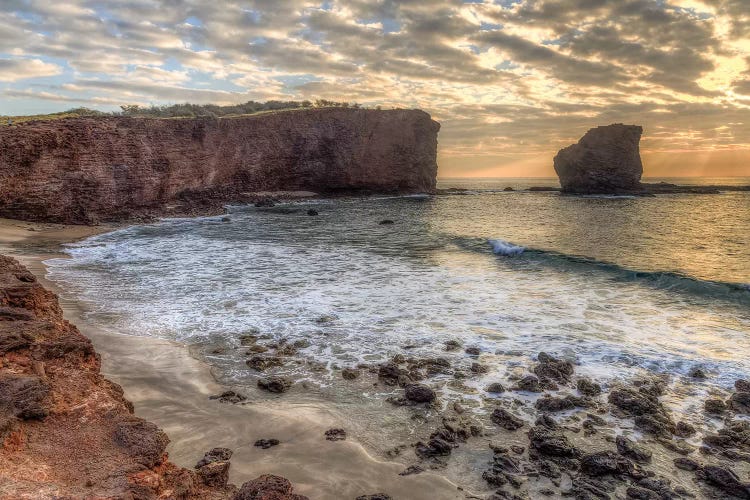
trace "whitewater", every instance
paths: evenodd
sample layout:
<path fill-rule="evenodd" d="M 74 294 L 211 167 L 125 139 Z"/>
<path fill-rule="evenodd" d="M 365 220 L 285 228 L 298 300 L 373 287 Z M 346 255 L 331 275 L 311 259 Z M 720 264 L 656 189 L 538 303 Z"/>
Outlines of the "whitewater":
<path fill-rule="evenodd" d="M 644 373 L 668 374 L 674 389 L 665 400 L 672 409 L 696 416 L 707 393 L 731 387 L 733 381 L 750 373 L 750 193 L 735 192 L 716 195 L 667 195 L 650 198 L 563 197 L 556 193 L 519 191 L 532 180 L 443 181 L 443 186 L 463 189 L 450 195 L 303 201 L 266 208 L 230 206 L 228 220 L 217 217 L 171 220 L 125 228 L 67 246 L 68 257 L 47 261 L 50 277 L 87 306 L 86 320 L 118 333 L 173 339 L 194 346 L 225 384 L 252 387 L 260 375 L 246 365 L 241 339 L 246 335 L 298 345 L 295 360 L 274 371 L 313 388 L 299 398 L 347 406 L 353 427 L 376 452 L 385 452 L 391 441 L 415 431 L 397 423 L 377 425 L 390 410 L 381 403 L 392 388 L 352 389 L 342 382 L 340 368 L 385 362 L 397 355 L 420 357 L 449 356 L 454 369 L 469 373 L 475 359 L 460 353 L 445 354 L 448 340 L 479 349 L 488 372 L 460 380 L 444 375 L 431 380 L 445 406 L 460 400 L 475 415 L 487 413 L 494 399 L 481 389 L 496 381 L 508 386 L 531 365 L 540 350 L 573 360 L 577 371 L 606 385 Z M 687 387 L 687 374 L 698 367 L 710 375 L 704 383 Z M 454 466 L 456 475 L 476 462 L 470 457 Z M 319 216 L 307 216 L 308 208 L 315 208 Z M 517 191 L 502 191 L 509 184 Z M 378 224 L 387 218 L 395 224 Z"/>

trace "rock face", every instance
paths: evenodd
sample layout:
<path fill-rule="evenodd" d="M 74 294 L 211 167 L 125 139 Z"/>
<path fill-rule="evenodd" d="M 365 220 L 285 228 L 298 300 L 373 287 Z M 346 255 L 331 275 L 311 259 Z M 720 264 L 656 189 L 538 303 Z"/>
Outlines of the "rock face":
<path fill-rule="evenodd" d="M 114 117 L 78 118 L 31 122 L 0 129 L 0 216 L 26 220 L 84 224 L 174 213 L 196 213 L 220 209 L 223 203 L 242 200 L 246 193 L 267 191 L 311 191 L 324 194 L 382 192 L 430 192 L 435 191 L 437 135 L 440 125 L 420 110 L 377 110 L 327 108 L 287 111 L 229 118 L 162 119 Z"/>
<path fill-rule="evenodd" d="M 639 142 L 643 131 L 642 127 L 633 125 L 614 124 L 607 126 L 601 126 L 590 130 L 575 144 L 560 150 L 554 159 L 554 168 L 559 178 L 563 193 L 603 194 L 641 191 L 640 181 L 643 171 L 639 150 Z"/>
<path fill-rule="evenodd" d="M 31 274 L 13 259 L 0 255 L 0 349 L 0 498 L 136 498 L 140 499 L 175 498 L 186 500 L 231 500 L 235 498 L 302 500 L 306 498 L 292 493 L 291 484 L 282 477 L 263 476 L 244 485 L 238 494 L 236 486 L 227 483 L 232 450 L 216 448 L 207 453 L 194 470 L 180 468 L 168 460 L 166 449 L 169 439 L 156 425 L 133 415 L 133 405 L 125 399 L 121 388 L 103 377 L 100 372 L 100 360 L 89 340 L 64 318 L 55 295 L 42 287 Z M 246 496 L 247 489 L 255 496 Z"/>

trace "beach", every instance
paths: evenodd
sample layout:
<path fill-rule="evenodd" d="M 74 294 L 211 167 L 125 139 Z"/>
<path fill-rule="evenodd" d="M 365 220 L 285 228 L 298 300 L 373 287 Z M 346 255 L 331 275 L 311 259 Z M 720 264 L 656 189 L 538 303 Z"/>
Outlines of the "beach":
<path fill-rule="evenodd" d="M 168 450 L 171 460 L 178 465 L 190 468 L 210 449 L 218 446 L 227 447 L 235 451 L 231 461 L 230 481 L 239 484 L 263 474 L 276 474 L 288 478 L 295 486 L 295 491 L 313 498 L 353 498 L 360 495 L 377 493 L 386 488 L 394 498 L 433 499 L 464 498 L 466 493 L 444 478 L 430 473 L 400 477 L 403 465 L 376 460 L 351 438 L 343 441 L 329 442 L 324 439 L 325 430 L 341 425 L 342 417 L 314 405 L 285 404 L 283 398 L 245 405 L 224 404 L 208 398 L 227 389 L 216 382 L 208 365 L 192 357 L 187 347 L 178 343 L 152 338 L 118 334 L 88 325 L 84 318 L 85 305 L 66 297 L 56 285 L 45 278 L 44 259 L 59 256 L 59 245 L 113 229 L 108 226 L 91 227 L 28 223 L 4 219 L 0 222 L 0 253 L 14 257 L 27 267 L 47 288 L 59 294 L 66 319 L 77 325 L 83 334 L 90 338 L 101 357 L 103 375 L 123 387 L 126 398 L 133 402 L 136 415 L 156 424 L 167 433 L 171 441 Z M 279 438 L 281 444 L 268 450 L 253 446 L 257 439 Z"/>

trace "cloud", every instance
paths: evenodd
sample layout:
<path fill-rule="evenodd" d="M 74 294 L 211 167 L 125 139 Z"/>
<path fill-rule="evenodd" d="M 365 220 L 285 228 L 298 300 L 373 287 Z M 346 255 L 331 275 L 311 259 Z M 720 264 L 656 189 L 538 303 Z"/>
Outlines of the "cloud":
<path fill-rule="evenodd" d="M 14 82 L 26 79 L 54 76 L 62 73 L 62 68 L 56 64 L 48 63 L 38 59 L 10 59 L 0 58 L 0 81 L 7 82 Z"/>
<path fill-rule="evenodd" d="M 358 101 L 364 104 L 424 108 L 443 123 L 440 140 L 441 158 L 484 158 L 508 165 L 552 154 L 590 127 L 619 120 L 646 125 L 644 148 L 655 151 L 687 149 L 703 150 L 750 147 L 750 131 L 743 116 L 750 112 L 750 22 L 746 0 L 528 0 L 469 2 L 462 0 L 226 0 L 218 3 L 199 0 L 69 0 L 61 3 L 44 0 L 6 0 L 0 7 L 0 90 L 5 106 L 20 114 L 29 102 L 72 103 L 112 109 L 119 104 L 193 102 L 233 103 L 251 99 L 326 99 Z M 56 77 L 27 84 L 24 79 Z"/>

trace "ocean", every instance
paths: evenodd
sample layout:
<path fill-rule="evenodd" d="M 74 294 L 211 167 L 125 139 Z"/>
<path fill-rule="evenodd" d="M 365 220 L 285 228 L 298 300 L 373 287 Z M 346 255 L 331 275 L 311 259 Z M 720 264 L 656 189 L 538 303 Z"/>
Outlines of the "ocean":
<path fill-rule="evenodd" d="M 483 389 L 493 381 L 509 387 L 532 366 L 540 350 L 574 361 L 577 374 L 588 376 L 606 386 L 645 373 L 667 374 L 671 385 L 664 404 L 700 428 L 713 429 L 720 425 L 701 412 L 706 395 L 724 391 L 750 372 L 750 192 L 727 192 L 716 195 L 673 194 L 653 197 L 563 196 L 557 193 L 521 191 L 531 185 L 557 186 L 556 179 L 441 179 L 438 188 L 453 190 L 443 195 L 382 196 L 291 202 L 268 208 L 231 206 L 227 221 L 220 217 L 164 220 L 154 224 L 127 227 L 66 246 L 67 257 L 47 261 L 49 277 L 86 306 L 86 320 L 113 333 L 168 338 L 193 346 L 194 352 L 214 366 L 219 381 L 245 390 L 250 400 L 270 397 L 254 389 L 259 373 L 246 366 L 247 354 L 240 337 L 251 333 L 267 344 L 282 341 L 299 346 L 284 365 L 271 372 L 291 376 L 298 387 L 282 397 L 344 413 L 354 436 L 377 456 L 386 457 L 394 445 L 422 438 L 439 410 L 415 419 L 411 408 L 395 407 L 384 400 L 400 389 L 376 384 L 373 374 L 354 382 L 343 381 L 339 369 L 364 364 L 372 366 L 400 355 L 419 358 L 445 357 L 459 374 L 440 374 L 425 381 L 438 392 L 443 410 L 458 401 L 480 422 L 503 399 L 533 402 L 537 395 L 512 393 L 488 394 Z M 476 470 L 488 459 L 485 442 L 463 448 L 442 471 L 452 479 L 477 487 L 483 483 Z M 750 184 L 750 178 L 723 179 L 647 179 L 685 184 Z M 453 340 L 482 351 L 478 358 L 460 351 L 446 352 L 444 343 Z M 709 376 L 697 384 L 686 375 L 696 366 Z M 478 360 L 488 371 L 474 374 L 469 366 Z M 414 453 L 397 458 L 409 464 Z M 532 411 L 518 410 L 532 420 Z M 306 215 L 312 207 L 319 215 Z"/>

